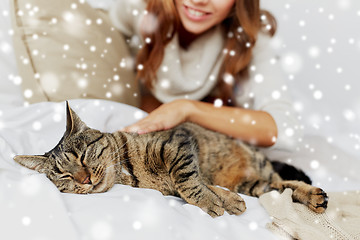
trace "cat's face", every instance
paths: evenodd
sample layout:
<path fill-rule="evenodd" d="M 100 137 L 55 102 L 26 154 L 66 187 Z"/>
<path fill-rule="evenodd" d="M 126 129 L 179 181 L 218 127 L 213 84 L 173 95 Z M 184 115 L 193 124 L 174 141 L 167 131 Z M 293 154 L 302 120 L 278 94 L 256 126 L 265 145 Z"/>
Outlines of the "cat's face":
<path fill-rule="evenodd" d="M 112 161 L 111 144 L 106 135 L 96 130 L 87 127 L 67 104 L 67 124 L 66 131 L 63 137 L 55 148 L 43 155 L 16 156 L 14 160 L 24 166 L 45 174 L 57 187 L 62 192 L 86 194 L 106 191 L 114 185 L 115 179 L 115 174 L 114 161 Z"/>

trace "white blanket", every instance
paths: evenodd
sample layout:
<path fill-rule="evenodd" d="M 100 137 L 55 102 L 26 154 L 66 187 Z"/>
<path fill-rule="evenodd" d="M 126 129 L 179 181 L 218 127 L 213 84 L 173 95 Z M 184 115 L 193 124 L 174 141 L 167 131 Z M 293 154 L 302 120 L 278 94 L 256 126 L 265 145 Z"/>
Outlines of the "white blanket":
<path fill-rule="evenodd" d="M 227 215 L 213 219 L 196 207 L 188 204 L 178 198 L 169 196 L 165 198 L 159 191 L 144 189 L 137 189 L 127 186 L 116 185 L 107 193 L 84 195 L 66 194 L 60 193 L 54 185 L 43 175 L 25 168 L 15 163 L 12 159 L 15 154 L 41 154 L 53 148 L 60 139 L 65 130 L 65 103 L 43 103 L 22 107 L 1 106 L 0 121 L 0 213 L 0 234 L 8 239 L 112 239 L 141 239 L 146 238 L 153 239 L 276 239 L 264 226 L 271 220 L 269 216 L 261 206 L 256 198 L 244 196 L 247 206 L 247 210 L 242 216 L 233 216 Z M 144 113 L 137 109 L 123 104 L 100 100 L 74 100 L 69 103 L 83 120 L 91 127 L 108 132 L 114 131 L 134 121 Z M 341 188 L 345 190 L 356 189 L 359 182 L 347 180 L 346 186 L 342 178 L 328 171 L 325 176 L 332 176 L 334 180 L 327 184 L 321 177 L 315 178 L 315 182 L 322 182 L 326 190 Z"/>
<path fill-rule="evenodd" d="M 60 193 L 45 175 L 29 170 L 15 163 L 11 158 L 16 154 L 42 154 L 55 146 L 65 130 L 65 103 L 42 103 L 26 107 L 12 108 L 2 107 L 0 121 L 2 126 L 0 130 L 0 187 L 1 191 L 0 200 L 0 234 L 8 239 L 142 239 L 221 239 L 274 239 L 271 233 L 265 229 L 265 225 L 270 219 L 256 198 L 244 196 L 248 209 L 242 216 L 235 217 L 226 214 L 222 217 L 213 219 L 197 207 L 187 204 L 180 199 L 172 196 L 164 197 L 159 191 L 144 189 L 137 189 L 127 186 L 116 185 L 107 193 L 84 195 L 66 194 Z M 126 105 L 108 101 L 90 100 L 76 100 L 69 103 L 79 115 L 90 127 L 109 132 L 114 131 L 134 121 L 142 112 Z"/>

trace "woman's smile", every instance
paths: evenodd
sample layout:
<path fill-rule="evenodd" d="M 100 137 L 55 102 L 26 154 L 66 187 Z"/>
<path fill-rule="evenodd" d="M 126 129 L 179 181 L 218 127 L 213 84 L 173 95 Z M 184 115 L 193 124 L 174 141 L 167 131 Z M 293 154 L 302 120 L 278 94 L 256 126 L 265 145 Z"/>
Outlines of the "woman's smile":
<path fill-rule="evenodd" d="M 196 21 L 200 21 L 204 20 L 210 16 L 211 14 L 210 12 L 206 12 L 202 10 L 193 8 L 189 6 L 185 5 L 184 4 L 184 8 L 183 8 L 186 15 L 186 16 L 192 20 Z"/>
<path fill-rule="evenodd" d="M 198 35 L 203 33 L 220 23 L 226 18 L 233 7 L 235 0 L 208 0 L 204 1 L 186 0 L 175 0 L 176 7 L 182 24 L 185 30 L 190 33 Z"/>

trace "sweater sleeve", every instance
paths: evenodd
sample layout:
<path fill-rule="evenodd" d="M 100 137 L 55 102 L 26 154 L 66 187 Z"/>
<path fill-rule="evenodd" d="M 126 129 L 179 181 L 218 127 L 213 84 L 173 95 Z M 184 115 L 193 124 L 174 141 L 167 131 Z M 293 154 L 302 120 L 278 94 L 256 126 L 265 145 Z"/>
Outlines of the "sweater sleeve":
<path fill-rule="evenodd" d="M 247 108 L 264 111 L 268 113 L 272 116 L 276 123 L 278 134 L 275 144 L 268 149 L 273 149 L 285 151 L 295 151 L 299 138 L 301 138 L 303 133 L 300 126 L 295 112 L 293 108 L 293 102 L 288 91 L 284 76 L 275 54 L 270 45 L 270 37 L 260 34 L 256 46 L 254 47 L 253 58 L 249 72 L 249 78 L 238 89 L 236 95 L 237 104 Z"/>
<path fill-rule="evenodd" d="M 134 35 L 139 35 L 139 22 L 146 6 L 145 2 L 142 0 L 116 0 L 112 5 L 109 10 L 109 15 L 112 22 L 115 27 L 123 34 L 128 37 L 132 37 Z"/>

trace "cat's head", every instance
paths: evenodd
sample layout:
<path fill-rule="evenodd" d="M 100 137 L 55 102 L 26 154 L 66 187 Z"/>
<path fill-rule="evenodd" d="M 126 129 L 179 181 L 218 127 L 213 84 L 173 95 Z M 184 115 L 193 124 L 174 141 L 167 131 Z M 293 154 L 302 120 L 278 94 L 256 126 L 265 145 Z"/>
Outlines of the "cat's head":
<path fill-rule="evenodd" d="M 70 107 L 66 102 L 67 118 L 66 131 L 58 144 L 50 151 L 42 155 L 19 155 L 14 157 L 15 161 L 28 168 L 45 174 L 57 187 L 62 192 L 86 194 L 87 193 L 103 192 L 108 190 L 114 185 L 115 179 L 115 171 L 114 164 L 111 158 L 114 154 L 110 152 L 112 148 L 110 142 L 104 133 L 87 127 Z"/>

